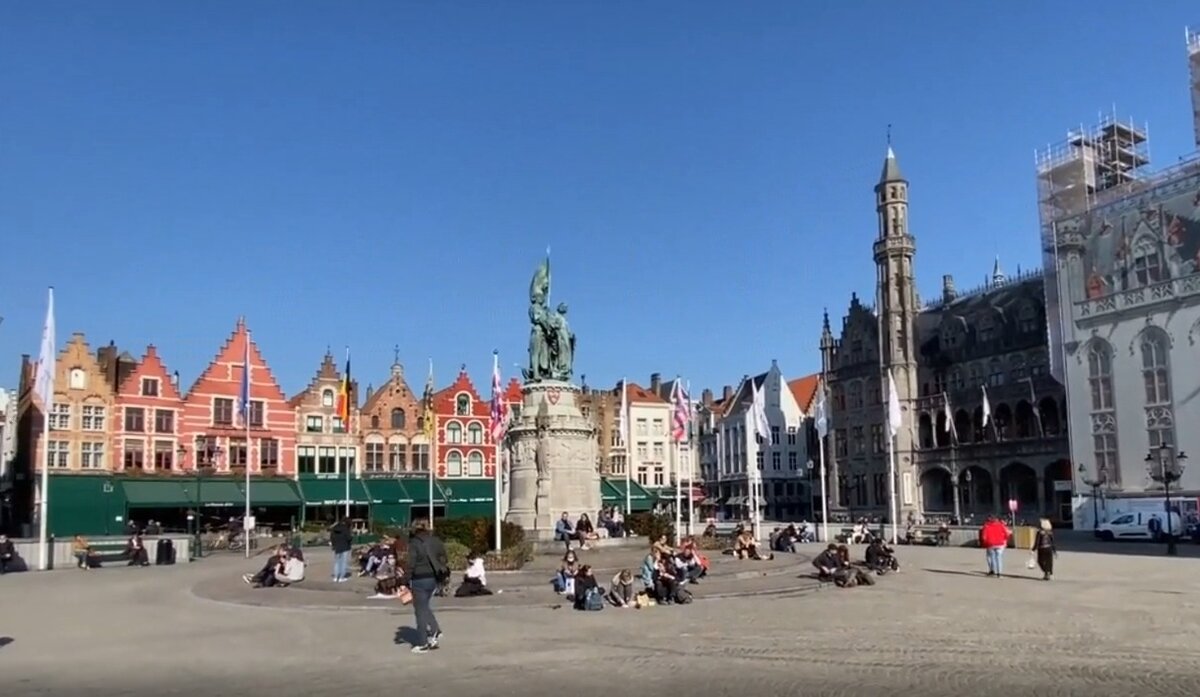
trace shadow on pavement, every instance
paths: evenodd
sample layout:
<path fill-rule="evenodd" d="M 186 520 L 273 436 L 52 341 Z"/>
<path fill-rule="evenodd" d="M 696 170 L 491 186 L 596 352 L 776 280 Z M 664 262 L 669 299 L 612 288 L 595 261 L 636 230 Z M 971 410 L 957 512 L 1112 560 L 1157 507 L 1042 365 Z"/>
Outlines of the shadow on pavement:
<path fill-rule="evenodd" d="M 426 638 L 416 628 L 409 626 L 402 626 L 397 628 L 394 637 L 394 643 L 398 645 L 406 645 L 415 646 L 426 643 Z"/>
<path fill-rule="evenodd" d="M 942 569 L 923 568 L 922 571 L 939 574 L 956 575 L 981 578 L 988 578 L 987 573 L 982 571 L 969 571 Z M 1040 577 L 1036 578 L 1032 576 L 1012 574 L 1003 574 L 1000 578 L 1007 579 L 1033 580 L 1042 581 Z"/>
<path fill-rule="evenodd" d="M 0 649 L 14 642 L 13 638 L 5 636 L 0 636 Z"/>
<path fill-rule="evenodd" d="M 1166 544 L 1146 541 L 1105 541 L 1097 539 L 1089 533 L 1057 533 L 1056 544 L 1060 552 L 1064 551 L 1127 556 L 1166 556 Z M 1200 558 L 1200 546 L 1189 539 L 1184 539 L 1177 542 L 1178 556 L 1186 558 Z"/>

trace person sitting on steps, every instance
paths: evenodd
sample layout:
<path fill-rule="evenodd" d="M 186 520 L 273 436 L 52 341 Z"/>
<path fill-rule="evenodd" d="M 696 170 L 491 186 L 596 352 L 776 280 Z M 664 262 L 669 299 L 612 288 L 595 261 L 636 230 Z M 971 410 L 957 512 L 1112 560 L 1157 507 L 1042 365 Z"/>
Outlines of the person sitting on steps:
<path fill-rule="evenodd" d="M 567 551 L 570 551 L 572 541 L 579 541 L 580 547 L 584 547 L 584 538 L 570 522 L 569 514 L 564 511 L 556 524 L 555 531 L 555 541 L 563 541 Z"/>
<path fill-rule="evenodd" d="M 885 544 L 881 539 L 877 538 L 870 543 L 865 551 L 865 560 L 867 568 L 877 574 L 882 575 L 891 571 L 899 571 L 899 564 L 892 549 Z"/>

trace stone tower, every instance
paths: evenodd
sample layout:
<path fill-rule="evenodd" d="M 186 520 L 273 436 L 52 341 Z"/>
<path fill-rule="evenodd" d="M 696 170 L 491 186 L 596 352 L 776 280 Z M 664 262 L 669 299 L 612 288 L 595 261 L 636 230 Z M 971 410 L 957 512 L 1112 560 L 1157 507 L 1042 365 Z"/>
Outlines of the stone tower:
<path fill-rule="evenodd" d="M 907 513 L 918 509 L 918 491 L 919 473 L 916 468 L 915 447 L 914 401 L 918 394 L 918 379 L 915 340 L 916 324 L 919 310 L 914 278 L 913 263 L 915 252 L 915 239 L 908 230 L 908 182 L 904 179 L 894 152 L 889 145 L 880 180 L 875 188 L 879 231 L 873 248 L 877 271 L 877 313 L 880 330 L 880 341 L 882 402 L 886 413 L 889 369 L 895 382 L 902 411 L 902 423 L 895 440 L 897 506 L 902 521 Z"/>

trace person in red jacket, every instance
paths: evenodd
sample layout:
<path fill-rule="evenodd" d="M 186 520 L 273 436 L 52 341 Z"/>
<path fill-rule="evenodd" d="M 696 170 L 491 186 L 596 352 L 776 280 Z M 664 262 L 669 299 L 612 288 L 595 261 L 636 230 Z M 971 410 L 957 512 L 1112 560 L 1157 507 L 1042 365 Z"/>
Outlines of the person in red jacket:
<path fill-rule="evenodd" d="M 980 546 L 985 549 L 989 577 L 1000 577 L 1002 573 L 1002 558 L 1003 552 L 1007 545 L 1011 533 L 1005 523 L 994 516 L 989 516 L 980 530 Z"/>

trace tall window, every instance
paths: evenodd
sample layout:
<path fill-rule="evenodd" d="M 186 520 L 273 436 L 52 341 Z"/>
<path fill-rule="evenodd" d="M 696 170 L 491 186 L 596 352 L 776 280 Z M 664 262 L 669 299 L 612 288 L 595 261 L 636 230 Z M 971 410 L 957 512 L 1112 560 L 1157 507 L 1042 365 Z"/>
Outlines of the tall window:
<path fill-rule="evenodd" d="M 356 473 L 357 448 L 353 447 L 339 447 L 339 457 L 340 473 L 348 472 L 352 473 Z"/>
<path fill-rule="evenodd" d="M 174 412 L 170 410 L 157 409 L 155 412 L 155 432 L 162 434 L 170 434 L 174 432 Z"/>
<path fill-rule="evenodd" d="M 212 420 L 214 425 L 232 425 L 234 408 L 232 399 L 228 398 L 215 398 L 213 401 L 213 416 Z"/>
<path fill-rule="evenodd" d="M 169 471 L 173 469 L 174 455 L 174 443 L 171 441 L 154 441 L 154 469 L 158 471 Z"/>
<path fill-rule="evenodd" d="M 1095 466 L 1105 468 L 1116 484 L 1120 481 L 1119 473 L 1116 414 L 1114 406 L 1112 364 L 1112 349 L 1109 344 L 1099 339 L 1093 339 L 1087 352 L 1089 384 L 1091 399 L 1091 418 Z"/>
<path fill-rule="evenodd" d="M 391 429 L 404 429 L 406 426 L 406 414 L 404 409 L 400 408 L 393 408 L 390 417 Z"/>
<path fill-rule="evenodd" d="M 264 424 L 264 404 L 262 401 L 252 400 L 250 403 L 249 425 L 254 428 L 261 428 Z"/>
<path fill-rule="evenodd" d="M 321 433 L 323 430 L 323 417 L 319 415 L 310 415 L 306 417 L 306 425 L 305 430 L 309 433 Z"/>
<path fill-rule="evenodd" d="M 367 442 L 365 445 L 365 467 L 368 472 L 378 472 L 384 470 L 384 444 L 377 442 Z"/>
<path fill-rule="evenodd" d="M 1024 334 L 1030 334 L 1036 332 L 1040 329 L 1037 321 L 1038 313 L 1032 304 L 1025 304 L 1020 310 L 1018 316 L 1018 324 L 1020 332 Z"/>
<path fill-rule="evenodd" d="M 863 455 L 865 452 L 864 428 L 860 426 L 856 426 L 851 429 L 853 445 L 853 455 Z"/>
<path fill-rule="evenodd" d="M 1133 269 L 1137 284 L 1143 286 L 1159 282 L 1165 278 L 1162 266 L 1162 260 L 1158 250 L 1158 244 L 1151 236 L 1142 236 L 1135 245 L 1133 260 Z"/>
<path fill-rule="evenodd" d="M 82 406 L 82 430 L 89 431 L 103 431 L 105 427 L 105 407 L 101 406 L 87 405 Z"/>
<path fill-rule="evenodd" d="M 461 416 L 466 416 L 471 414 L 471 401 L 469 396 L 465 394 L 461 394 L 456 397 L 456 415 Z"/>
<path fill-rule="evenodd" d="M 96 442 L 85 442 L 81 444 L 81 469 L 104 469 L 104 443 Z"/>
<path fill-rule="evenodd" d="M 874 473 L 872 482 L 873 488 L 874 499 L 877 504 L 883 505 L 888 503 L 886 488 L 886 479 L 884 474 L 880 473 Z"/>
<path fill-rule="evenodd" d="M 230 439 L 228 456 L 227 460 L 229 467 L 247 467 L 249 462 L 248 445 L 246 438 Z"/>
<path fill-rule="evenodd" d="M 883 424 L 873 424 L 871 427 L 871 433 L 872 453 L 879 454 L 885 451 L 884 445 Z"/>
<path fill-rule="evenodd" d="M 764 459 L 764 454 L 762 450 L 758 450 L 756 453 L 756 468 L 761 471 L 763 469 Z"/>
<path fill-rule="evenodd" d="M 65 441 L 49 440 L 47 443 L 47 464 L 48 468 L 60 468 L 64 469 L 68 467 L 69 456 L 70 452 L 70 441 Z"/>
<path fill-rule="evenodd" d="M 857 409 L 863 407 L 863 385 L 861 381 L 854 381 L 849 386 L 848 395 L 849 403 L 848 408 L 853 409 Z"/>
<path fill-rule="evenodd" d="M 334 406 L 334 393 L 331 389 L 327 389 L 322 392 L 321 403 L 323 407 L 330 407 Z"/>
<path fill-rule="evenodd" d="M 389 443 L 389 455 L 390 469 L 397 472 L 407 470 L 407 453 L 405 445 L 401 443 Z"/>
<path fill-rule="evenodd" d="M 461 476 L 463 463 L 461 453 L 454 451 L 447 454 L 446 460 L 447 472 L 447 476 L 454 477 Z"/>
<path fill-rule="evenodd" d="M 124 445 L 124 455 L 123 462 L 125 470 L 138 469 L 142 469 L 145 464 L 144 442 L 140 440 L 125 440 Z"/>
<path fill-rule="evenodd" d="M 469 424 L 467 432 L 468 436 L 467 442 L 470 444 L 483 444 L 483 427 L 478 423 L 472 422 L 474 423 Z"/>
<path fill-rule="evenodd" d="M 780 436 L 781 432 L 779 426 L 770 426 L 771 436 L 771 445 L 779 445 L 780 441 Z"/>
<path fill-rule="evenodd" d="M 144 409 L 137 407 L 126 407 L 124 410 L 124 430 L 128 432 L 143 432 L 145 429 L 145 418 Z"/>
<path fill-rule="evenodd" d="M 772 469 L 776 471 L 781 470 L 782 464 L 782 453 L 778 451 L 774 451 L 772 454 Z"/>
<path fill-rule="evenodd" d="M 468 476 L 478 477 L 483 475 L 483 455 L 476 451 L 470 453 L 468 457 Z"/>
<path fill-rule="evenodd" d="M 71 408 L 69 404 L 53 404 L 51 412 L 49 416 L 49 426 L 50 430 L 69 430 L 71 426 Z"/>
<path fill-rule="evenodd" d="M 260 468 L 273 468 L 278 466 L 279 460 L 279 440 L 271 438 L 264 438 L 259 441 L 260 447 Z"/>
<path fill-rule="evenodd" d="M 453 444 L 457 444 L 462 443 L 462 429 L 461 425 L 455 422 L 453 422 L 446 425 L 446 442 Z"/>
<path fill-rule="evenodd" d="M 143 396 L 154 397 L 159 396 L 159 381 L 155 378 L 142 378 L 141 383 L 141 392 Z"/>
<path fill-rule="evenodd" d="M 313 446 L 297 446 L 297 469 L 299 474 L 312 474 L 316 473 L 316 448 Z"/>
<path fill-rule="evenodd" d="M 1175 445 L 1172 404 L 1168 360 L 1169 339 L 1159 329 L 1150 328 L 1143 332 L 1141 343 L 1142 367 L 1145 395 L 1146 422 L 1150 448 L 1156 448 L 1162 445 Z"/>
<path fill-rule="evenodd" d="M 788 452 L 788 464 L 789 470 L 794 471 L 798 469 L 798 453 L 794 451 Z"/>
<path fill-rule="evenodd" d="M 336 448 L 331 446 L 322 446 L 318 448 L 317 472 L 320 474 L 333 474 L 337 472 L 337 455 Z"/>
<path fill-rule="evenodd" d="M 428 444 L 414 444 L 412 447 L 412 468 L 414 471 L 427 472 L 430 468 L 430 448 Z"/>

